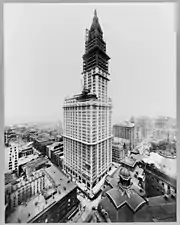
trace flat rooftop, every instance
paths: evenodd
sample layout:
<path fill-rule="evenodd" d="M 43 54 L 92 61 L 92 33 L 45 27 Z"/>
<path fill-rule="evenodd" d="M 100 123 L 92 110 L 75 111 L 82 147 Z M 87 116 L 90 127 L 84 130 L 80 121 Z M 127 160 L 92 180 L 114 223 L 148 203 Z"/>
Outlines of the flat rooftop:
<path fill-rule="evenodd" d="M 124 143 L 123 142 L 119 142 L 117 141 L 116 143 L 116 139 L 112 144 L 112 146 L 117 147 L 123 147 Z"/>
<path fill-rule="evenodd" d="M 53 142 L 54 141 L 50 140 L 45 139 L 47 140 L 38 141 L 41 145 L 42 146 L 47 146 L 53 143 Z"/>
<path fill-rule="evenodd" d="M 130 140 L 128 139 L 115 136 L 113 136 L 113 143 L 117 144 L 115 143 L 120 144 L 124 145 L 122 144 L 126 143 L 124 144 L 130 143 Z"/>
<path fill-rule="evenodd" d="M 126 127 L 131 128 L 135 126 L 134 123 L 132 123 L 128 121 L 126 121 L 116 124 L 114 124 L 113 127 Z"/>
<path fill-rule="evenodd" d="M 15 182 L 17 179 L 17 178 L 16 174 L 12 173 L 5 173 L 5 185 Z"/>
<path fill-rule="evenodd" d="M 33 154 L 31 155 L 27 155 L 29 156 L 22 157 L 18 159 L 18 163 L 19 167 L 21 165 L 23 165 L 29 162 L 38 158 L 39 156 L 37 154 Z"/>
<path fill-rule="evenodd" d="M 52 196 L 46 200 L 45 199 L 43 195 L 39 195 L 32 198 L 27 202 L 25 204 L 19 205 L 11 215 L 10 214 L 7 220 L 7 223 L 19 223 L 19 222 L 23 223 L 32 222 L 35 217 L 37 216 L 37 217 L 42 214 L 52 206 L 58 202 L 75 188 L 78 186 L 73 182 L 69 180 L 62 172 L 53 165 L 51 163 L 51 167 L 45 169 L 45 170 L 50 176 L 54 181 L 57 186 L 57 191 L 54 195 L 54 199 L 53 196 Z M 49 195 L 53 193 L 54 193 L 55 188 L 51 188 L 45 192 L 45 196 Z"/>
<path fill-rule="evenodd" d="M 46 147 L 52 148 L 57 146 L 63 143 L 61 142 L 55 142 L 51 144 Z"/>
<path fill-rule="evenodd" d="M 62 154 L 63 153 L 63 149 L 61 148 L 57 148 L 59 149 L 55 149 L 51 151 L 55 154 Z"/>
<path fill-rule="evenodd" d="M 131 157 L 132 158 L 129 157 L 124 158 L 121 162 L 122 164 L 127 165 L 131 167 L 134 167 L 137 161 L 137 160 Z"/>
<path fill-rule="evenodd" d="M 143 160 L 143 159 L 147 157 L 141 154 L 136 154 L 138 155 L 134 154 L 133 153 L 132 158 L 135 158 L 133 159 L 137 161 L 136 162 Z"/>
<path fill-rule="evenodd" d="M 24 163 L 23 168 L 27 169 L 28 171 L 28 173 L 30 173 L 36 168 L 39 166 L 40 166 L 49 162 L 49 160 L 43 157 L 39 157 L 35 159 L 33 159 L 25 164 Z"/>
<path fill-rule="evenodd" d="M 33 142 L 28 142 L 30 143 L 22 143 L 19 147 L 19 151 L 24 151 L 32 148 Z"/>
<path fill-rule="evenodd" d="M 56 193 L 54 200 L 53 198 L 49 198 L 46 204 L 46 201 L 43 195 L 40 195 L 33 198 L 28 202 L 26 204 L 20 205 L 16 208 L 14 212 L 7 218 L 7 223 L 27 223 L 39 214 L 41 213 L 52 204 L 55 204 L 59 199 L 59 195 L 58 197 Z"/>

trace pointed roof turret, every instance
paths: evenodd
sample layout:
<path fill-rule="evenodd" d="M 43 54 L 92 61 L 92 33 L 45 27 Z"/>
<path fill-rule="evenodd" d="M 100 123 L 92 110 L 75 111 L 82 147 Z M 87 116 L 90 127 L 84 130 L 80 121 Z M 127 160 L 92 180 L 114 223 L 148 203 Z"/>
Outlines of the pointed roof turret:
<path fill-rule="evenodd" d="M 94 17 L 97 17 L 97 12 L 95 8 L 94 13 Z"/>
<path fill-rule="evenodd" d="M 94 11 L 94 15 L 92 24 L 90 30 L 90 31 L 94 30 L 92 31 L 100 31 L 102 34 L 102 30 L 101 27 L 99 23 L 99 19 L 98 18 L 96 8 Z"/>

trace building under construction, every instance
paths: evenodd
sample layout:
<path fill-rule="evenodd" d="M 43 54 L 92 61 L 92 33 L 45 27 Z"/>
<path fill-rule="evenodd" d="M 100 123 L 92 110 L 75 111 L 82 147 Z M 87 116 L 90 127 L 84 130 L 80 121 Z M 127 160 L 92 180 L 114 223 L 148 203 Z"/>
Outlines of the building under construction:
<path fill-rule="evenodd" d="M 108 96 L 108 83 L 109 79 L 108 64 L 109 57 L 106 53 L 106 44 L 103 39 L 103 33 L 95 10 L 92 24 L 89 30 L 86 30 L 85 53 L 83 56 L 83 70 L 82 74 L 83 78 L 83 91 L 78 95 L 73 96 L 72 98 L 66 98 L 63 106 L 64 110 L 64 170 L 73 176 L 76 180 L 85 185 L 90 193 L 93 194 L 96 186 L 103 176 L 110 170 L 112 162 L 112 142 L 111 121 L 112 105 L 111 100 Z"/>

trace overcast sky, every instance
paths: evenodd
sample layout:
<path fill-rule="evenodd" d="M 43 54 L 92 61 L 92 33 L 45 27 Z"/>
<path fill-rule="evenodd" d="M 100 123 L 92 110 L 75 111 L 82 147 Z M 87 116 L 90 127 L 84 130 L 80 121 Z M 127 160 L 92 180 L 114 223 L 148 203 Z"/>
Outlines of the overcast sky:
<path fill-rule="evenodd" d="M 104 38 L 107 44 L 107 53 L 111 58 L 109 65 L 111 80 L 109 83 L 109 95 L 113 101 L 113 123 L 134 116 L 145 115 L 150 116 L 163 115 L 176 117 L 176 53 L 175 20 L 175 5 L 171 3 L 122 3 L 120 4 L 26 4 L 5 4 L 4 9 L 4 44 L 5 100 L 5 119 L 6 123 L 12 123 L 38 121 L 46 121 L 63 120 L 63 109 L 62 109 L 64 98 L 80 92 L 81 88 L 82 56 L 84 53 L 85 29 L 90 27 L 93 17 L 94 9 L 96 8 L 100 23 L 104 34 Z"/>

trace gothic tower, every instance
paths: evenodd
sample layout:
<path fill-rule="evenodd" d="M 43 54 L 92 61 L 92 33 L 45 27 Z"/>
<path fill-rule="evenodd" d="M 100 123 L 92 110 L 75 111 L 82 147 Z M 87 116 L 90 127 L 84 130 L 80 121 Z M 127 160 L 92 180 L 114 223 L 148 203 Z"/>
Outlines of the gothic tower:
<path fill-rule="evenodd" d="M 96 10 L 95 10 L 92 24 L 89 30 L 86 30 L 85 53 L 83 56 L 83 70 L 82 74 L 84 83 L 82 93 L 81 93 L 70 98 L 66 98 L 63 106 L 64 110 L 64 170 L 77 180 L 77 183 L 84 183 L 87 188 L 90 195 L 94 195 L 97 190 L 97 184 L 107 173 L 111 168 L 112 160 L 112 126 L 111 121 L 112 105 L 111 100 L 108 96 L 108 83 L 109 79 L 108 64 L 109 57 L 106 53 L 106 44 L 103 39 L 103 33 L 98 19 Z"/>

